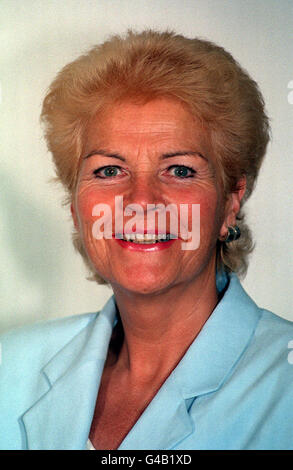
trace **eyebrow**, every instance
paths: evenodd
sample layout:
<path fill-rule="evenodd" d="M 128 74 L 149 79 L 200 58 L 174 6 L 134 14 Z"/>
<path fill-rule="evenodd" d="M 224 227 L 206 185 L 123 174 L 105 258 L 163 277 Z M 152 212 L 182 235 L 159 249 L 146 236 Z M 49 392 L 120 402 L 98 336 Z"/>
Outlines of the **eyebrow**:
<path fill-rule="evenodd" d="M 160 156 L 160 160 L 164 160 L 170 158 L 180 156 L 184 156 L 189 155 L 194 156 L 198 156 L 204 159 L 204 160 L 208 160 L 207 159 L 204 155 L 199 152 L 195 151 L 188 150 L 184 151 L 177 151 L 173 152 L 165 153 Z M 105 156 L 105 157 L 116 158 L 124 162 L 126 161 L 126 159 L 117 153 L 110 153 L 106 151 L 103 149 L 95 149 L 97 150 L 92 150 L 89 154 L 85 155 L 84 158 L 85 159 L 89 158 L 94 155 L 101 155 Z"/>
<path fill-rule="evenodd" d="M 178 156 L 186 156 L 184 155 L 198 156 L 206 160 L 208 159 L 204 156 L 204 155 L 197 151 L 194 151 L 189 150 L 185 151 L 179 151 L 167 153 L 163 154 L 160 158 L 162 160 Z"/>
<path fill-rule="evenodd" d="M 84 156 L 84 159 L 86 159 L 94 155 L 102 155 L 106 157 L 115 158 L 119 159 L 120 160 L 125 162 L 126 161 L 124 157 L 121 156 L 117 153 L 111 153 L 104 151 L 106 150 L 100 149 L 96 149 L 98 150 L 93 150 L 88 154 Z"/>

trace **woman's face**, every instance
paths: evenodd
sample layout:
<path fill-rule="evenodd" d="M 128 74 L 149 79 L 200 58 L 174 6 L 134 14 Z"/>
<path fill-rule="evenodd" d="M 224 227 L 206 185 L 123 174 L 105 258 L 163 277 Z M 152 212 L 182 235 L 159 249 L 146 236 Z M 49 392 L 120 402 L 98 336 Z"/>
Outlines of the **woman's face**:
<path fill-rule="evenodd" d="M 206 132 L 199 122 L 194 119 L 188 109 L 177 100 L 162 98 L 140 105 L 128 102 L 109 107 L 92 121 L 88 129 L 87 138 L 76 191 L 72 206 L 72 212 L 76 228 L 79 232 L 88 255 L 98 274 L 113 286 L 137 293 L 158 293 L 181 283 L 192 282 L 209 270 L 214 269 L 217 238 L 225 233 L 224 219 L 229 215 L 224 210 L 221 195 L 216 183 L 212 162 L 212 152 Z M 115 200 L 117 217 L 117 195 L 123 203 L 123 208 L 128 206 L 136 211 L 123 217 L 123 229 L 136 213 L 138 223 L 132 227 L 137 232 L 161 230 L 156 221 L 155 225 L 147 226 L 148 209 L 150 204 L 162 204 L 164 208 L 171 204 L 177 209 L 179 220 L 181 203 L 188 208 L 188 229 L 192 229 L 192 204 L 200 204 L 200 237 L 199 246 L 195 249 L 182 249 L 183 241 L 180 237 L 180 219 L 178 223 L 178 238 L 170 242 L 161 241 L 155 244 L 137 244 L 115 238 Z M 93 208 L 98 204 L 104 204 L 110 209 L 107 213 L 111 220 L 113 229 L 113 238 L 97 238 L 93 230 L 94 224 L 99 218 Z M 166 233 L 170 232 L 171 220 L 167 218 Z M 187 224 L 182 212 L 182 227 Z M 141 212 L 137 212 L 138 204 Z"/>

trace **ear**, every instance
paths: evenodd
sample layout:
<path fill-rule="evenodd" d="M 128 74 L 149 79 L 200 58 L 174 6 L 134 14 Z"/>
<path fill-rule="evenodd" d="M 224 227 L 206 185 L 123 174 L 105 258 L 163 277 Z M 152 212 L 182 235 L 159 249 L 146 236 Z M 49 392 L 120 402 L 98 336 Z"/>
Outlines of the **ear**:
<path fill-rule="evenodd" d="M 73 203 L 71 203 L 70 210 L 71 208 L 71 213 L 74 224 L 74 225 L 77 231 L 79 229 L 77 216 L 75 208 Z"/>
<path fill-rule="evenodd" d="M 225 213 L 225 218 L 220 230 L 220 239 L 225 239 L 227 234 L 227 230 L 228 226 L 232 226 L 236 225 L 236 217 L 240 210 L 240 204 L 246 190 L 246 177 L 244 176 L 238 181 L 237 185 L 236 190 L 231 193 L 230 194 L 226 202 Z"/>

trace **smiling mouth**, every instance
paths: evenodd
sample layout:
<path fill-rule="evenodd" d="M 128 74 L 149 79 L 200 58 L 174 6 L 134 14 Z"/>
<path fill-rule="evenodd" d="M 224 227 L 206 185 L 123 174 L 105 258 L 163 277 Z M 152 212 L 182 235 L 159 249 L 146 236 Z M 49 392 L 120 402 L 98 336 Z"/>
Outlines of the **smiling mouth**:
<path fill-rule="evenodd" d="M 134 234 L 123 234 L 125 235 L 119 234 L 119 238 L 123 240 L 123 241 L 130 242 L 136 244 L 147 244 L 151 245 L 159 243 L 163 243 L 172 240 L 177 239 L 177 236 L 170 234 L 158 234 L 160 235 L 152 234 L 136 234 L 132 233 Z"/>

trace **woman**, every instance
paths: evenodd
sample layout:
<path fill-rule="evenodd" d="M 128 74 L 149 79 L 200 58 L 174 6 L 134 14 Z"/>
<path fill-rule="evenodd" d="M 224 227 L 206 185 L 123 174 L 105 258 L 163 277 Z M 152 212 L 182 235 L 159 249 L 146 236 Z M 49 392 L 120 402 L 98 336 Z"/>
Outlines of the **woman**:
<path fill-rule="evenodd" d="M 74 242 L 98 282 L 110 284 L 114 293 L 101 312 L 70 317 L 33 326 L 10 333 L 2 338 L 3 363 L 1 369 L 1 449 L 293 449 L 292 406 L 292 370 L 287 360 L 287 346 L 293 335 L 292 323 L 257 307 L 240 286 L 237 274 L 244 274 L 252 244 L 250 233 L 244 222 L 242 207 L 252 192 L 269 138 L 269 127 L 262 97 L 256 84 L 225 50 L 209 42 L 173 34 L 146 31 L 140 34 L 128 33 L 125 38 L 114 37 L 65 67 L 54 81 L 44 101 L 42 114 L 49 148 L 53 156 L 57 173 L 67 192 L 75 228 Z"/>

